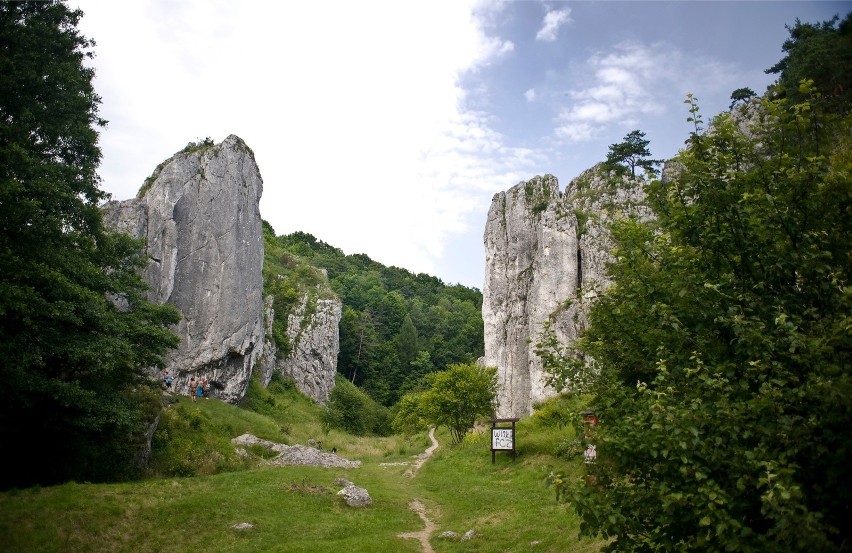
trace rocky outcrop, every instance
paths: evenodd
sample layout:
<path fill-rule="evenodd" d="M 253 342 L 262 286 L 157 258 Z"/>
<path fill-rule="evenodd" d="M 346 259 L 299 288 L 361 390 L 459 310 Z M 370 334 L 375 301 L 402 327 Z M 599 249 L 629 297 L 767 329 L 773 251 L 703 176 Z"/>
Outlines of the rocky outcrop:
<path fill-rule="evenodd" d="M 343 479 L 335 480 L 335 485 L 342 485 L 345 487 L 338 491 L 336 495 L 341 495 L 348 506 L 353 507 L 367 507 L 372 505 L 372 499 L 366 489 L 357 486 L 353 483 Z"/>
<path fill-rule="evenodd" d="M 484 236 L 486 265 L 482 312 L 485 328 L 485 365 L 498 367 L 498 417 L 521 417 L 531 413 L 534 404 L 554 395 L 555 391 L 547 385 L 541 362 L 534 352 L 545 323 L 549 321 L 561 343 L 575 340 L 585 327 L 587 306 L 597 292 L 609 284 L 606 268 L 610 255 L 610 242 L 606 225 L 612 218 L 630 215 L 648 216 L 641 182 L 610 172 L 597 165 L 575 179 L 561 192 L 556 178 L 550 175 L 538 176 L 495 195 L 489 210 Z"/>
<path fill-rule="evenodd" d="M 326 280 L 323 284 L 303 293 L 297 304 L 287 316 L 286 334 L 291 351 L 282 356 L 278 355 L 278 348 L 271 340 L 267 340 L 261 362 L 266 383 L 275 371 L 292 380 L 299 391 L 319 403 L 326 404 L 331 391 L 334 387 L 339 347 L 339 324 L 342 314 L 342 302 L 329 288 Z M 276 315 L 272 305 L 271 298 L 267 298 L 267 336 L 272 336 L 271 325 Z"/>
<path fill-rule="evenodd" d="M 217 146 L 208 141 L 198 144 L 191 144 L 158 167 L 136 199 L 109 203 L 103 208 L 106 225 L 145 240 L 149 263 L 144 276 L 151 288 L 149 299 L 156 303 L 170 303 L 178 308 L 183 317 L 175 330 L 181 339 L 179 347 L 167 355 L 166 362 L 175 376 L 174 389 L 180 392 L 192 376 L 207 375 L 212 395 L 234 403 L 243 396 L 264 342 L 262 275 L 264 248 L 259 203 L 262 192 L 262 179 L 252 152 L 240 138 L 232 135 Z"/>
<path fill-rule="evenodd" d="M 331 468 L 357 468 L 361 467 L 361 461 L 351 461 L 343 458 L 333 453 L 324 452 L 316 448 L 297 444 L 291 446 L 262 439 L 250 434 L 243 434 L 231 440 L 234 445 L 241 447 L 250 447 L 256 445 L 266 448 L 278 454 L 277 456 L 267 462 L 271 465 L 278 466 L 311 466 Z"/>

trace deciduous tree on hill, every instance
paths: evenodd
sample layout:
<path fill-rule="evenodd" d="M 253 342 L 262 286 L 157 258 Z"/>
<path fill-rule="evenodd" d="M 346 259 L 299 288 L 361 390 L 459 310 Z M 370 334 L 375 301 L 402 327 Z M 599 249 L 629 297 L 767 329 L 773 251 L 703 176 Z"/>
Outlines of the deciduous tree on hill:
<path fill-rule="evenodd" d="M 718 115 L 703 134 L 694 134 L 676 159 L 669 179 L 650 185 L 648 199 L 658 218 L 651 223 L 624 219 L 613 227 L 616 260 L 610 269 L 613 284 L 591 309 L 589 329 L 578 345 L 579 353 L 593 360 L 598 375 L 591 387 L 600 423 L 592 431 L 599 459 L 589 467 L 590 479 L 576 482 L 568 494 L 583 518 L 582 532 L 611 538 L 610 551 L 839 551 L 850 544 L 852 481 L 848 468 L 852 463 L 852 299 L 850 233 L 852 229 L 852 118 L 826 113 L 812 84 L 802 83 L 803 102 L 791 105 L 786 99 L 765 100 L 746 134 L 731 112 Z M 543 357 L 562 378 L 588 375 L 579 356 Z M 698 108 L 690 97 L 693 117 Z"/>
<path fill-rule="evenodd" d="M 176 309 L 153 305 L 145 300 L 146 286 L 136 271 L 144 261 L 139 243 L 104 230 L 97 204 L 106 198 L 95 172 L 101 157 L 97 128 L 107 124 L 98 115 L 99 98 L 92 87 L 93 70 L 83 65 L 94 43 L 81 35 L 76 27 L 82 14 L 57 1 L 0 2 L 0 166 L 0 375 L 4 399 L 0 403 L 0 441 L 16 453 L 5 457 L 5 469 L 0 475 L 2 487 L 54 483 L 69 479 L 106 480 L 131 475 L 143 432 L 158 404 L 145 369 L 161 364 L 161 356 L 178 341 L 166 326 L 179 320 Z"/>

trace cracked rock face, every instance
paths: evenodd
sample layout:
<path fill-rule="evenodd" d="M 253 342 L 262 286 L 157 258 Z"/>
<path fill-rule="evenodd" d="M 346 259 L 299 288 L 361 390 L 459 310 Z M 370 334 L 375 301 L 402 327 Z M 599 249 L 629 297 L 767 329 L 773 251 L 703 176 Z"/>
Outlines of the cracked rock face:
<path fill-rule="evenodd" d="M 219 145 L 205 144 L 179 152 L 158 167 L 147 190 L 138 198 L 120 202 L 111 202 L 103 208 L 106 225 L 145 240 L 149 264 L 144 275 L 151 288 L 149 301 L 174 304 L 182 314 L 182 319 L 174 330 L 181 338 L 180 346 L 167 355 L 166 362 L 175 376 L 175 390 L 182 391 L 191 377 L 206 375 L 212 395 L 234 403 L 243 396 L 264 341 L 262 286 L 263 238 L 259 202 L 262 192 L 262 179 L 252 152 L 239 137 L 231 135 Z"/>
<path fill-rule="evenodd" d="M 585 328 L 588 303 L 595 294 L 609 284 L 606 267 L 610 257 L 611 244 L 606 226 L 611 218 L 631 215 L 648 216 L 641 184 L 610 173 L 597 165 L 572 181 L 564 192 L 560 192 L 557 179 L 550 175 L 535 177 L 493 197 L 484 234 L 486 265 L 482 309 L 485 328 L 485 364 L 498 368 L 498 417 L 521 417 L 531 414 L 534 404 L 555 395 L 555 390 L 547 385 L 541 361 L 534 352 L 545 322 L 551 321 L 553 330 L 562 344 L 575 340 Z"/>
<path fill-rule="evenodd" d="M 275 345 L 268 339 L 260 363 L 263 368 L 264 382 L 268 384 L 273 372 L 279 372 L 284 376 L 292 379 L 297 389 L 303 394 L 322 404 L 326 404 L 334 387 L 339 347 L 339 324 L 342 314 L 342 301 L 329 290 L 327 282 L 317 288 L 315 293 L 303 294 L 294 308 L 288 315 L 287 334 L 292 349 L 284 358 L 277 358 Z M 267 300 L 267 337 L 272 334 L 270 326 L 275 316 L 270 296 Z"/>

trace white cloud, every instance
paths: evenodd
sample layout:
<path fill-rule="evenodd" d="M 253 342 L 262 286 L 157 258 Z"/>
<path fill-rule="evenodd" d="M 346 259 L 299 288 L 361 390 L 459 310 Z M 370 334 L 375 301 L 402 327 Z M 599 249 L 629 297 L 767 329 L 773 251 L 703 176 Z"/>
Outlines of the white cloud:
<path fill-rule="evenodd" d="M 563 25 L 572 21 L 570 17 L 571 9 L 549 11 L 545 16 L 543 20 L 543 25 L 536 35 L 536 39 L 542 41 L 551 42 L 557 40 L 559 28 Z"/>
<path fill-rule="evenodd" d="M 536 92 L 534 88 L 529 88 L 524 94 L 525 97 L 528 102 L 532 102 L 535 101 L 536 97 Z"/>
<path fill-rule="evenodd" d="M 626 127 L 645 116 L 659 116 L 669 108 L 679 106 L 687 92 L 698 90 L 712 91 L 736 81 L 738 74 L 733 68 L 712 60 L 691 58 L 669 45 L 661 44 L 648 45 L 633 42 L 617 44 L 609 53 L 598 53 L 588 57 L 583 73 L 572 75 L 574 80 L 584 81 L 585 85 L 568 91 L 567 97 L 571 100 L 559 111 L 555 136 L 569 142 L 581 142 L 591 140 L 607 133 L 611 126 Z"/>
<path fill-rule="evenodd" d="M 564 139 L 570 142 L 583 142 L 595 138 L 597 134 L 594 127 L 588 123 L 573 121 L 567 121 L 556 128 L 555 133 L 558 138 Z"/>
<path fill-rule="evenodd" d="M 166 0 L 108 3 L 95 0 L 71 0 L 85 11 L 81 31 L 97 41 L 95 88 L 103 96 L 102 114 L 111 124 L 101 134 L 103 187 L 118 199 L 130 198 L 156 166 L 190 141 L 238 134 L 254 151 L 265 183 L 260 214 L 280 233 L 303 230 L 350 253 L 365 253 L 380 262 L 438 275 L 445 246 L 459 234 L 470 231 L 471 215 L 484 213 L 494 189 L 519 178 L 535 158 L 532 151 L 508 147 L 505 138 L 493 130 L 488 118 L 465 108 L 460 78 L 514 51 L 513 42 L 486 34 L 470 3 L 350 2 L 282 2 L 246 5 L 225 0 L 184 0 L 179 7 Z M 468 278 L 465 284 L 480 286 L 479 278 Z"/>
<path fill-rule="evenodd" d="M 502 43 L 502 44 L 500 48 L 499 53 L 501 55 L 514 51 L 514 43 L 511 41 L 507 40 Z"/>

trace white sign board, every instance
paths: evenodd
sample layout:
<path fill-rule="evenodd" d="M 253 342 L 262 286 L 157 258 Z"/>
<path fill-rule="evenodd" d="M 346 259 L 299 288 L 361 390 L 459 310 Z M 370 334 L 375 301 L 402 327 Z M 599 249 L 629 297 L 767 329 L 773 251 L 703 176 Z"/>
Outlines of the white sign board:
<path fill-rule="evenodd" d="M 503 450 L 514 451 L 514 435 L 513 437 L 514 429 L 508 428 L 492 428 L 492 450 Z"/>
<path fill-rule="evenodd" d="M 584 462 L 588 464 L 594 463 L 597 458 L 596 445 L 588 444 L 587 448 L 584 453 Z"/>

